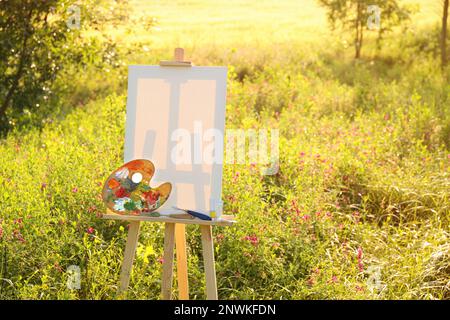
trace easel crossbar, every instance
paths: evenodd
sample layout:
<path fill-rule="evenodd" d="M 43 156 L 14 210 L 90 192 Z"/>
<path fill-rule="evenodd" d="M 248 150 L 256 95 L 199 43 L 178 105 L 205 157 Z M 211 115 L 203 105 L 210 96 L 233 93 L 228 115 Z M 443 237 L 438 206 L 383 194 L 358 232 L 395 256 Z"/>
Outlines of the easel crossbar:
<path fill-rule="evenodd" d="M 213 225 L 222 226 L 232 226 L 236 221 L 233 220 L 235 216 L 222 215 L 220 220 L 214 221 L 203 220 L 195 218 L 191 219 L 186 219 L 167 217 L 166 216 L 154 217 L 142 215 L 129 215 L 109 214 L 105 214 L 101 217 L 104 219 L 118 220 L 135 221 L 159 222 L 168 223 L 187 224 L 206 225 L 215 226 Z"/>

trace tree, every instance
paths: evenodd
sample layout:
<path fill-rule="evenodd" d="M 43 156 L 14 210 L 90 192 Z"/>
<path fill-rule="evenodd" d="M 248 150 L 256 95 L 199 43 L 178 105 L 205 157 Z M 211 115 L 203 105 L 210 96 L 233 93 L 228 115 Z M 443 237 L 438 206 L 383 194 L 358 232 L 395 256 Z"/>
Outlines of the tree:
<path fill-rule="evenodd" d="M 70 34 L 67 29 L 63 15 L 59 15 L 63 4 L 68 4 L 68 1 L 49 0 L 45 1 L 23 0 L 14 1 L 0 1 L 0 116 L 0 131 L 5 132 L 14 122 L 12 113 L 19 113 L 39 107 L 39 97 L 45 96 L 46 92 L 60 69 L 61 60 L 64 56 L 64 50 L 56 50 L 62 48 Z"/>
<path fill-rule="evenodd" d="M 94 63 L 101 64 L 113 63 L 110 58 L 106 58 L 109 49 L 115 45 L 109 40 L 94 40 L 82 37 L 83 29 L 94 28 L 99 30 L 104 26 L 120 20 L 126 20 L 128 0 L 0 0 L 0 134 L 7 132 L 17 122 L 21 122 L 28 115 L 38 115 L 42 110 L 42 104 L 47 103 L 56 79 L 65 70 L 69 71 L 78 70 L 80 66 Z M 121 14 L 117 17 L 112 10 L 116 10 Z"/>
<path fill-rule="evenodd" d="M 449 4 L 449 0 L 444 0 L 443 5 L 442 27 L 441 36 L 441 62 L 442 68 L 445 68 L 448 62 L 447 51 L 447 24 L 448 16 Z"/>
<path fill-rule="evenodd" d="M 365 30 L 369 28 L 378 31 L 379 41 L 385 33 L 392 30 L 393 27 L 401 24 L 404 20 L 408 19 L 411 11 L 408 7 L 400 7 L 397 0 L 318 0 L 319 4 L 323 6 L 327 9 L 327 17 L 333 29 L 339 26 L 345 30 L 354 32 L 353 41 L 355 49 L 355 59 L 360 58 L 363 44 Z"/>

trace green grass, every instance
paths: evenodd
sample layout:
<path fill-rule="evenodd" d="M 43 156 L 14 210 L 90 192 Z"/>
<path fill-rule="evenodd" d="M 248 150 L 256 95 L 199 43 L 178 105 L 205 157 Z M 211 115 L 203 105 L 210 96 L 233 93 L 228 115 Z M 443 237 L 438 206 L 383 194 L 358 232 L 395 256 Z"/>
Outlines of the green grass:
<path fill-rule="evenodd" d="M 204 1 L 160 2 L 139 6 L 159 17 L 161 32 L 150 32 L 155 48 L 147 52 L 133 52 L 125 62 L 154 63 L 169 56 L 174 45 L 187 45 L 190 58 L 198 65 L 227 65 L 229 69 L 226 128 L 278 128 L 280 132 L 280 172 L 273 176 L 264 176 L 252 165 L 224 166 L 225 212 L 237 215 L 239 222 L 235 227 L 214 229 L 219 299 L 450 299 L 449 245 L 450 195 L 450 87 L 431 52 L 416 49 L 417 37 L 408 33 L 400 40 L 395 36 L 388 40 L 385 48 L 375 59 L 370 45 L 361 61 L 351 60 L 352 52 L 342 46 L 340 39 L 322 38 L 306 30 L 327 33 L 324 17 L 313 1 L 283 1 L 263 1 L 260 7 L 249 2 L 217 1 L 213 7 Z M 106 210 L 100 199 L 101 184 L 122 161 L 125 117 L 125 95 L 121 93 L 93 99 L 86 91 L 98 89 L 103 75 L 96 75 L 81 90 L 82 103 L 61 119 L 48 123 L 43 128 L 11 133 L 0 145 L 0 299 L 122 299 L 116 294 L 121 261 L 126 238 L 126 223 L 101 220 L 96 216 Z M 129 290 L 126 297 L 132 299 L 159 299 L 160 287 L 163 225 L 143 224 Z M 188 226 L 189 279 L 192 299 L 205 299 L 205 284 L 198 226 Z M 82 290 L 69 290 L 66 285 L 69 265 L 81 266 Z M 113 72 L 108 79 L 112 86 L 123 87 L 123 77 L 115 81 Z M 183 15 L 176 19 L 172 12 L 181 8 Z M 315 14 L 311 20 L 297 19 L 303 15 Z M 429 14 L 418 25 L 434 19 Z M 378 276 L 376 289 L 369 283 Z M 138 34 L 129 40 L 143 41 Z"/>

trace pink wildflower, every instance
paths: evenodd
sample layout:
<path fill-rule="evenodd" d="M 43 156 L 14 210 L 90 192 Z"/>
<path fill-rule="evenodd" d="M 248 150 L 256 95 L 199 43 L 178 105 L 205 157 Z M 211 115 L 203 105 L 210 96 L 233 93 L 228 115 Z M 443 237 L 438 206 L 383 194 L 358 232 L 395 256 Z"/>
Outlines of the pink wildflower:
<path fill-rule="evenodd" d="M 217 242 L 221 242 L 224 238 L 224 235 L 222 234 L 217 234 L 216 237 Z"/>
<path fill-rule="evenodd" d="M 362 272 L 364 270 L 362 258 L 363 258 L 363 251 L 361 247 L 358 247 L 357 251 L 358 267 L 359 271 Z"/>
<path fill-rule="evenodd" d="M 361 286 L 356 285 L 355 288 L 355 289 L 357 292 L 361 292 L 364 291 L 364 288 Z"/>
<path fill-rule="evenodd" d="M 14 230 L 13 233 L 16 239 L 23 243 L 25 243 L 26 242 L 23 236 L 20 232 L 19 230 Z"/>
<path fill-rule="evenodd" d="M 23 227 L 23 219 L 21 218 L 16 219 L 14 220 L 14 224 L 17 224 L 19 229 Z"/>
<path fill-rule="evenodd" d="M 97 208 L 95 205 L 93 205 L 89 207 L 87 211 L 89 212 L 87 213 L 91 213 L 96 212 Z"/>
<path fill-rule="evenodd" d="M 352 214 L 355 219 L 355 222 L 358 223 L 360 222 L 360 212 L 358 211 L 354 211 Z"/>
<path fill-rule="evenodd" d="M 295 211 L 298 216 L 300 214 L 300 210 L 298 206 L 297 200 L 293 199 L 291 202 L 291 206 Z"/>
<path fill-rule="evenodd" d="M 306 221 L 310 220 L 311 216 L 307 214 L 305 215 L 303 215 L 302 218 L 305 222 Z"/>
<path fill-rule="evenodd" d="M 257 245 L 259 241 L 257 237 L 255 236 L 257 235 L 248 235 L 244 237 L 244 240 L 248 241 L 253 245 Z"/>

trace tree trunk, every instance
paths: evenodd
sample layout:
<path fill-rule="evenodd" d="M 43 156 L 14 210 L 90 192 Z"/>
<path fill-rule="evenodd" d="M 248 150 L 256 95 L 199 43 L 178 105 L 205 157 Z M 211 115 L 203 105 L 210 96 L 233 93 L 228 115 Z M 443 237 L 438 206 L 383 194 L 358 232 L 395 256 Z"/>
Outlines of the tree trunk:
<path fill-rule="evenodd" d="M 449 0 L 444 0 L 443 9 L 442 25 L 441 40 L 441 64 L 442 68 L 445 68 L 447 64 L 447 42 L 446 44 L 447 36 L 447 22 L 448 18 Z"/>
<path fill-rule="evenodd" d="M 362 45 L 363 33 L 363 28 L 364 24 L 362 20 L 363 18 L 362 9 L 362 5 L 359 1 L 357 4 L 356 11 L 356 15 L 355 26 L 356 32 L 354 41 L 355 49 L 355 59 L 359 59 L 360 57 Z"/>
<path fill-rule="evenodd" d="M 359 39 L 360 39 L 360 34 L 359 25 L 355 28 L 357 28 L 356 32 L 355 45 L 355 59 L 359 59 L 360 58 L 361 46 Z"/>
<path fill-rule="evenodd" d="M 0 107 L 0 119 L 6 118 L 6 111 L 8 108 L 15 92 L 16 92 L 19 82 L 22 77 L 24 71 L 26 55 L 28 54 L 27 49 L 27 45 L 28 41 L 31 36 L 31 20 L 33 9 L 30 9 L 27 18 L 27 22 L 28 24 L 25 28 L 24 32 L 24 36 L 21 51 L 19 61 L 19 65 L 15 74 L 12 80 L 12 82 L 6 95 L 5 99 Z"/>

